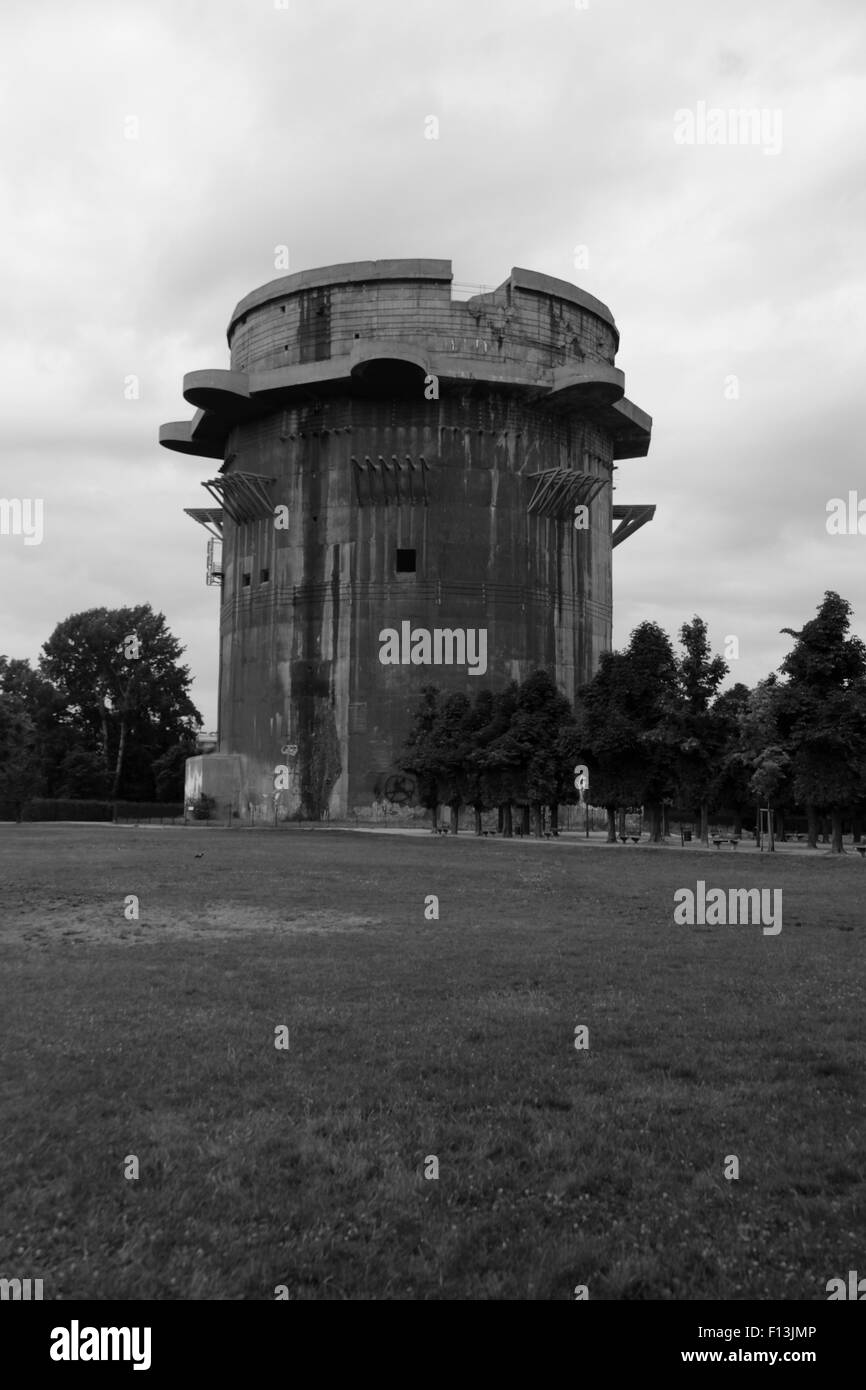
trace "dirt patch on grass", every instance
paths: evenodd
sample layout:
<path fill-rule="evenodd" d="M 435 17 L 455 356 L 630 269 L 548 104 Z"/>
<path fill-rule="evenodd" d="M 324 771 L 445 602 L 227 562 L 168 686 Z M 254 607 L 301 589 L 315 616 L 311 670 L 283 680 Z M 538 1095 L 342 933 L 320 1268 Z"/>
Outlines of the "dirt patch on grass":
<path fill-rule="evenodd" d="M 150 906 L 139 904 L 139 920 L 126 920 L 122 901 L 84 903 L 83 899 L 42 899 L 36 903 L 18 902 L 0 924 L 0 944 L 26 944 L 34 948 L 96 944 L 152 945 L 184 940 L 228 940 L 246 934 L 278 936 L 303 935 L 332 935 L 367 931 L 380 925 L 382 919 L 328 910 L 314 910 L 300 913 L 239 903 L 202 904 L 198 909 L 178 904 Z"/>

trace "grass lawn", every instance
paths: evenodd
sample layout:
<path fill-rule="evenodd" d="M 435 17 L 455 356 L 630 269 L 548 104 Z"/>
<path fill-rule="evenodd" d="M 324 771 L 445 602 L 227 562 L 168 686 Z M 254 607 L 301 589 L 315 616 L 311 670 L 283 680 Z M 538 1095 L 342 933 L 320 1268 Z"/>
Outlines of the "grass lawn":
<path fill-rule="evenodd" d="M 337 830 L 238 831 L 1 824 L 0 829 L 0 1008 L 3 1024 L 0 1277 L 43 1278 L 45 1298 L 269 1300 L 285 1284 L 292 1299 L 571 1299 L 581 1283 L 593 1299 L 826 1299 L 826 1281 L 866 1267 L 866 1131 L 863 1108 L 865 863 L 853 857 L 793 856 L 360 834 Z M 673 893 L 703 877 L 709 887 L 782 888 L 782 934 L 765 937 L 759 925 L 675 927 Z M 140 897 L 140 921 L 124 920 L 124 898 Z M 424 920 L 425 895 L 439 895 L 440 919 Z M 589 1050 L 575 1050 L 575 1025 L 589 1026 Z M 726 1155 L 739 1157 L 739 1180 L 724 1179 Z M 138 1156 L 139 1180 L 124 1178 L 125 1156 Z M 275 1028 L 289 1026 L 290 1049 L 275 1049 Z M 438 1157 L 439 1180 L 424 1178 L 426 1156 Z"/>

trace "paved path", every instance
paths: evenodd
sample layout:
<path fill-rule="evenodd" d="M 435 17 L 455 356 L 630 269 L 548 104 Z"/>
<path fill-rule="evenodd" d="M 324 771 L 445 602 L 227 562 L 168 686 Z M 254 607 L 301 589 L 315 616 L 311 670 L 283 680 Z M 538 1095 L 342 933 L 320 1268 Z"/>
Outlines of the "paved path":
<path fill-rule="evenodd" d="M 760 853 L 752 839 L 742 839 L 734 851 L 730 845 L 704 847 L 698 840 L 682 846 L 677 834 L 672 835 L 660 845 L 651 845 L 645 835 L 638 844 L 607 843 L 606 832 L 592 831 L 588 839 L 581 830 L 562 831 L 557 838 L 549 840 L 517 836 L 506 842 L 515 845 L 552 845 L 602 848 L 610 852 L 675 850 L 686 854 L 735 855 L 752 858 Z M 246 831 L 261 830 L 345 831 L 353 833 L 431 838 L 429 827 L 339 823 L 282 823 L 276 827 L 270 824 L 228 826 L 213 822 L 191 822 L 185 827 L 180 823 L 162 826 L 144 822 L 139 826 L 126 823 L 72 821 L 68 822 L 52 821 L 38 824 L 58 825 L 102 826 L 108 829 L 156 829 L 189 828 L 204 830 Z M 805 841 L 781 842 L 777 840 L 774 852 L 785 855 L 806 855 L 814 858 L 832 854 L 828 845 L 821 842 L 812 850 Z M 849 840 L 845 845 L 845 855 L 855 861 L 866 856 L 859 856 Z M 460 840 L 476 838 L 473 832 L 465 829 L 460 832 Z M 489 837 L 495 843 L 503 841 L 501 834 Z M 38 822 L 25 822 L 30 826 Z"/>
<path fill-rule="evenodd" d="M 660 845 L 651 845 L 644 836 L 637 846 L 630 841 L 625 845 L 620 843 L 608 844 L 605 832 L 592 832 L 588 838 L 580 831 L 564 831 L 555 839 L 549 840 L 516 836 L 506 844 L 567 845 L 599 848 L 623 853 L 636 850 L 675 850 L 686 854 L 734 855 L 753 858 L 769 850 L 759 851 L 753 840 L 741 840 L 735 850 L 728 845 L 704 847 L 698 840 L 682 846 L 678 835 L 672 835 Z M 321 829 L 346 830 L 363 834 L 398 835 L 431 838 L 430 827 L 408 827 L 368 825 L 332 824 Z M 777 840 L 774 852 L 787 855 L 805 855 L 813 857 L 831 854 L 830 847 L 820 842 L 815 849 L 810 848 L 805 841 L 783 842 Z M 847 856 L 856 859 L 860 858 L 849 841 L 845 846 Z M 473 831 L 462 830 L 459 839 L 475 838 Z M 498 835 L 491 837 L 494 842 L 502 842 L 503 836 Z"/>

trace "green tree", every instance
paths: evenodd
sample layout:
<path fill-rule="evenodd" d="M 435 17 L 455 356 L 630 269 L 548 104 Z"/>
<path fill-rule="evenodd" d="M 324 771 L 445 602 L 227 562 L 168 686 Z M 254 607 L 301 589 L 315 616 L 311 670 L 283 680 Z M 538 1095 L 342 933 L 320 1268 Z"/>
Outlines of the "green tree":
<path fill-rule="evenodd" d="M 754 811 L 755 795 L 750 783 L 751 765 L 741 746 L 741 723 L 748 709 L 751 693 L 744 683 L 739 682 L 719 695 L 713 703 L 713 713 L 719 733 L 720 743 L 717 768 L 709 788 L 710 804 L 715 810 L 729 816 L 733 820 L 734 835 L 741 836 L 743 816 Z"/>
<path fill-rule="evenodd" d="M 790 760 L 779 724 L 780 695 L 782 689 L 774 673 L 750 691 L 748 702 L 740 717 L 738 742 L 740 763 L 747 776 L 748 789 L 754 803 L 763 803 L 773 812 L 788 798 L 791 789 L 789 780 Z M 771 817 L 769 849 L 775 850 L 775 839 L 773 821 Z"/>
<path fill-rule="evenodd" d="M 21 823 L 24 804 L 33 795 L 39 771 L 38 739 L 35 725 L 25 709 L 8 695 L 0 695 L 0 799 L 11 802 L 15 811 L 16 822 Z"/>
<path fill-rule="evenodd" d="M 149 604 L 113 610 L 101 608 L 75 614 L 59 624 L 43 647 L 40 672 L 62 690 L 68 706 L 77 714 L 101 751 L 107 772 L 111 775 L 110 798 L 119 796 L 129 736 L 150 721 L 163 732 L 162 750 L 183 739 L 192 726 L 200 727 L 202 720 L 188 693 L 191 678 L 187 667 L 177 664 L 184 650 L 167 628 L 164 615 L 154 613 Z"/>
<path fill-rule="evenodd" d="M 466 774 L 471 746 L 467 726 L 471 712 L 469 698 L 460 691 L 448 695 L 441 701 L 431 735 L 432 770 L 436 779 L 438 800 L 449 807 L 452 833 L 457 834 L 459 829 L 459 814 L 466 792 Z"/>
<path fill-rule="evenodd" d="M 188 738 L 172 745 L 153 761 L 151 768 L 157 801 L 183 802 L 185 782 L 185 765 L 188 758 L 195 754 L 195 735 L 191 730 Z"/>
<path fill-rule="evenodd" d="M 562 805 L 574 805 L 579 803 L 581 794 L 574 788 L 574 768 L 581 762 L 581 736 L 578 710 L 570 710 L 571 719 L 559 726 L 555 742 L 556 782 L 554 797 L 551 803 L 551 828 L 556 835 L 558 832 L 558 808 Z"/>
<path fill-rule="evenodd" d="M 475 747 L 470 760 L 471 771 L 478 775 L 485 805 L 499 807 L 502 833 L 505 838 L 513 837 L 512 804 L 521 791 L 520 774 L 522 752 L 510 735 L 511 724 L 517 707 L 518 683 L 512 680 L 493 697 L 491 719 L 475 733 Z"/>
<path fill-rule="evenodd" d="M 432 828 L 436 830 L 436 818 L 439 801 L 438 793 L 437 756 L 434 744 L 434 732 L 439 714 L 440 693 L 437 687 L 429 684 L 423 688 L 414 714 L 401 761 L 402 768 L 416 777 L 418 801 L 432 813 Z"/>
<path fill-rule="evenodd" d="M 590 792 L 592 801 L 608 809 L 608 840 L 615 840 L 614 808 L 643 804 L 650 812 L 650 839 L 658 843 L 663 838 L 663 804 L 674 792 L 674 779 L 669 717 L 677 699 L 677 667 L 670 639 L 656 623 L 643 622 L 634 631 L 625 652 L 604 654 L 594 679 L 580 691 L 578 714 L 585 762 L 590 769 Z"/>
<path fill-rule="evenodd" d="M 10 698 L 16 706 L 26 712 L 33 726 L 35 765 L 33 769 L 33 789 L 30 795 L 57 794 L 58 770 L 66 757 L 87 747 L 87 730 L 67 707 L 62 692 L 40 672 L 33 669 L 28 660 L 10 659 L 0 655 L 0 693 Z"/>
<path fill-rule="evenodd" d="M 466 719 L 464 733 L 468 747 L 468 751 L 463 771 L 463 795 L 465 803 L 473 807 L 476 835 L 480 835 L 482 826 L 482 812 L 494 804 L 489 798 L 489 789 L 477 754 L 485 746 L 484 739 L 494 720 L 495 704 L 493 693 L 487 687 L 476 691 L 474 700 Z"/>
<path fill-rule="evenodd" d="M 679 798 L 689 806 L 699 808 L 700 838 L 704 846 L 709 844 L 709 800 L 724 742 L 725 728 L 711 704 L 728 669 L 724 659 L 711 655 L 706 623 L 696 615 L 691 622 L 682 624 L 678 638 L 685 652 L 676 662 L 676 687 L 672 694 L 667 723 L 673 750 L 673 764 Z"/>
<path fill-rule="evenodd" d="M 827 591 L 815 617 L 799 631 L 788 628 L 781 630 L 795 638 L 795 645 L 779 669 L 788 679 L 777 691 L 775 714 L 781 742 L 793 765 L 793 796 L 807 808 L 811 846 L 817 843 L 816 810 L 824 810 L 830 814 L 832 829 L 831 852 L 843 853 L 843 816 L 859 804 L 866 775 L 866 648 L 860 638 L 849 636 L 852 606 L 833 591 Z"/>
<path fill-rule="evenodd" d="M 579 692 L 577 713 L 578 727 L 578 747 L 571 745 L 569 756 L 574 759 L 573 765 L 584 763 L 589 769 L 588 802 L 605 807 L 608 821 L 607 843 L 616 843 L 616 808 L 641 803 L 642 787 L 639 770 L 639 728 L 632 714 L 628 686 L 628 663 L 624 652 L 609 652 L 602 655 L 598 669 L 592 681 Z"/>
<path fill-rule="evenodd" d="M 562 769 L 558 757 L 558 740 L 562 731 L 575 725 L 574 713 L 569 701 L 558 689 L 552 677 L 543 669 L 530 674 L 520 686 L 511 726 L 511 734 L 517 746 L 528 751 L 523 772 L 524 791 L 531 811 L 533 832 L 537 838 L 542 834 L 542 807 L 556 805 L 562 777 Z"/>
<path fill-rule="evenodd" d="M 100 752 L 76 748 L 64 756 L 60 764 L 53 792 L 57 796 L 72 799 L 102 799 L 108 797 L 111 781 L 111 774 L 106 769 Z"/>

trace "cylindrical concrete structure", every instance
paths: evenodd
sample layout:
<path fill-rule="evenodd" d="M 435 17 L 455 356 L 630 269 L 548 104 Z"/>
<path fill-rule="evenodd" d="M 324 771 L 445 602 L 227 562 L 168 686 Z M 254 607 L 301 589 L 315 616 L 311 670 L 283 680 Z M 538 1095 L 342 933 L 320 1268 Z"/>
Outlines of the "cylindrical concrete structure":
<path fill-rule="evenodd" d="M 219 750 L 237 759 L 236 793 L 242 807 L 262 816 L 363 814 L 394 791 L 412 708 L 424 684 L 473 693 L 545 667 L 571 699 L 611 644 L 612 494 L 614 460 L 646 454 L 652 422 L 624 398 L 624 379 L 614 364 L 619 334 L 607 307 L 568 283 L 516 268 L 497 290 L 455 301 L 448 261 L 379 261 L 335 266 L 283 277 L 253 292 L 237 306 L 230 323 L 231 370 L 196 372 L 185 377 L 184 396 L 200 409 L 191 423 L 164 425 L 160 439 L 167 447 L 223 461 L 208 487 L 221 504 L 223 530 Z"/>

